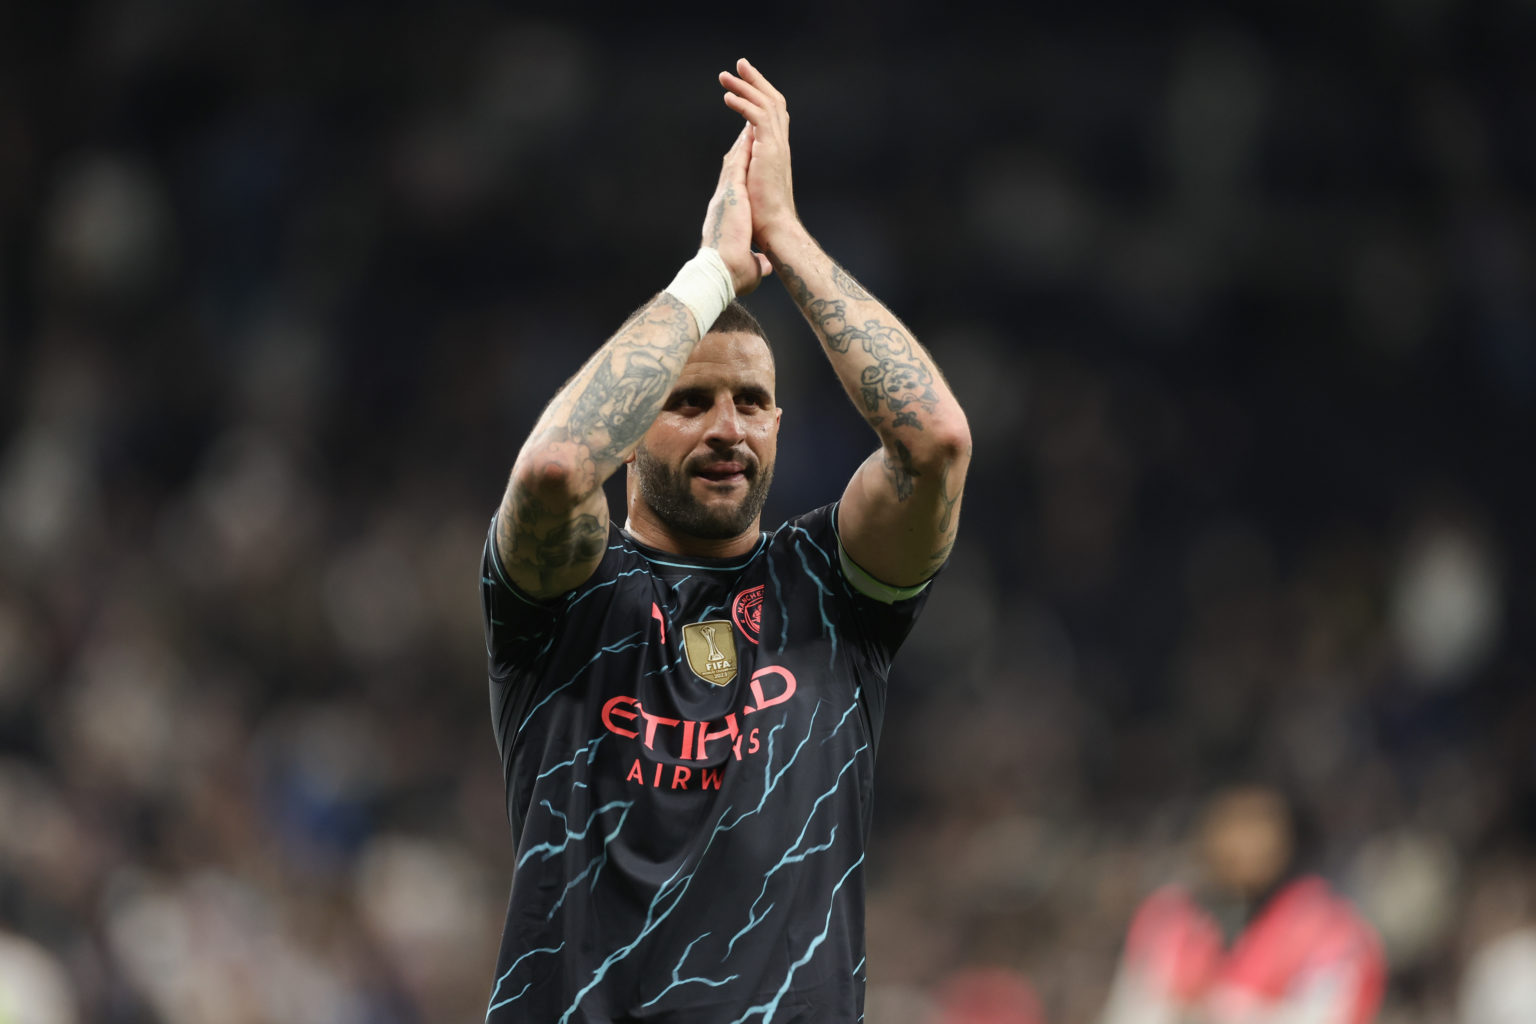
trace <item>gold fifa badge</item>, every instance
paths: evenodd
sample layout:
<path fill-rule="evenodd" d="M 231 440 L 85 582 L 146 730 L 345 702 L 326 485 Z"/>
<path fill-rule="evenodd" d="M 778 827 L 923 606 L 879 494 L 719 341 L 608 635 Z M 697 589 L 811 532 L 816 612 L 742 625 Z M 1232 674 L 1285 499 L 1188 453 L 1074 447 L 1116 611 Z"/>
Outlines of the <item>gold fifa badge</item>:
<path fill-rule="evenodd" d="M 683 625 L 684 646 L 689 666 L 699 677 L 716 686 L 725 686 L 735 678 L 738 670 L 738 661 L 732 625 L 729 620 L 713 620 Z"/>

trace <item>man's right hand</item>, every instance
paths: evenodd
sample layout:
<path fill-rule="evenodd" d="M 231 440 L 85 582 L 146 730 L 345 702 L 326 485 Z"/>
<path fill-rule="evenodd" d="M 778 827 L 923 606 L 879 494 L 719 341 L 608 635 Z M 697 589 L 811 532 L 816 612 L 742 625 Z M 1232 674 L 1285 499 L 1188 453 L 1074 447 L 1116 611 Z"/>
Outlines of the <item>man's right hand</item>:
<path fill-rule="evenodd" d="M 773 272 L 766 255 L 752 251 L 753 226 L 746 182 L 750 150 L 750 130 L 745 126 L 723 159 L 719 182 L 709 205 L 702 233 L 701 246 L 716 249 L 729 270 L 736 295 L 743 296 L 755 290 L 764 277 Z"/>
<path fill-rule="evenodd" d="M 782 244 L 805 234 L 795 210 L 789 142 L 789 116 L 786 99 L 755 66 L 743 58 L 736 63 L 736 73 L 720 72 L 719 81 L 726 90 L 725 104 L 749 123 L 750 170 L 747 180 L 756 240 L 771 253 Z"/>

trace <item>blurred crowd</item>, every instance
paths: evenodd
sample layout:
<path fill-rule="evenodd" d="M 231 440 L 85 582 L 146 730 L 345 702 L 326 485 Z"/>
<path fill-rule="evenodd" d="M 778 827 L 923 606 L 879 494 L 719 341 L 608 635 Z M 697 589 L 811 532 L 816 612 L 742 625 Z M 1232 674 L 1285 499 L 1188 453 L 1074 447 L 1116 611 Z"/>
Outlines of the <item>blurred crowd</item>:
<path fill-rule="evenodd" d="M 800 213 L 813 232 L 927 343 L 968 410 L 977 448 L 959 545 L 895 671 L 881 758 L 869 894 L 869 1013 L 874 1024 L 1092 1024 L 1103 1010 L 1127 925 L 1148 891 L 1195 871 L 1189 832 L 1209 794 L 1236 779 L 1280 790 L 1302 824 L 1296 864 L 1328 878 L 1379 931 L 1390 968 L 1381 1024 L 1506 1024 L 1536 1020 L 1536 484 L 1536 61 L 1536 7 L 1520 0 L 1370 0 L 1354 5 L 1095 4 L 964 16 L 823 6 L 810 22 L 764 8 L 739 25 L 659 18 L 624 5 L 552 20 L 493 3 L 98 1 L 0 5 L 0 1020 L 10 1024 L 444 1024 L 482 1019 L 513 860 L 488 709 L 475 571 L 486 528 L 521 438 L 560 381 L 691 253 L 718 164 L 736 129 L 712 76 L 748 54 L 790 97 Z M 785 415 L 771 521 L 831 500 L 872 443 L 776 284 L 748 302 L 775 337 Z"/>

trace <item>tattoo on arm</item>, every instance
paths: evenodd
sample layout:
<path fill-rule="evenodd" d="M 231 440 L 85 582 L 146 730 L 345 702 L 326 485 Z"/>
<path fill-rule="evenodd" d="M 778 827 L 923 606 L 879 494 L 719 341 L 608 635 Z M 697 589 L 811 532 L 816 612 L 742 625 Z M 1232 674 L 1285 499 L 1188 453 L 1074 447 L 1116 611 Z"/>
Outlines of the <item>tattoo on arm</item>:
<path fill-rule="evenodd" d="M 940 536 L 952 539 L 956 531 L 956 520 L 959 502 L 962 492 L 958 488 L 952 495 L 948 488 L 951 471 L 946 466 L 940 479 L 939 494 L 939 503 L 943 507 L 936 524 Z"/>
<path fill-rule="evenodd" d="M 558 520 L 541 536 L 530 521 L 514 522 L 511 517 L 498 518 L 497 529 L 498 543 L 509 567 L 537 577 L 540 591 L 552 589 L 557 575 L 575 565 L 595 561 L 600 558 L 606 541 L 604 525 L 596 515 L 584 513 L 567 520 Z"/>
<path fill-rule="evenodd" d="M 567 439 L 586 446 L 595 469 L 601 477 L 612 471 L 650 425 L 696 341 L 687 308 L 670 296 L 664 296 L 667 308 L 654 308 L 627 323 L 614 340 L 619 343 L 607 357 L 595 363 L 584 388 L 571 400 L 563 427 Z M 634 337 L 643 327 L 661 327 L 642 338 Z"/>
<path fill-rule="evenodd" d="M 848 351 L 853 341 L 858 340 L 867 352 L 870 342 L 868 335 L 847 323 L 845 305 L 842 300 L 818 299 L 812 299 L 806 311 L 825 337 L 829 346 L 839 353 Z"/>
<path fill-rule="evenodd" d="M 924 429 L 918 410 L 933 412 L 940 401 L 933 387 L 934 376 L 920 354 L 920 350 L 902 330 L 874 319 L 866 319 L 860 328 L 849 323 L 844 300 L 815 297 L 804 279 L 790 265 L 780 266 L 790 293 L 834 352 L 847 353 L 855 341 L 872 360 L 860 372 L 859 393 L 872 425 L 884 420 L 876 415 L 883 405 L 893 416 L 890 425 Z M 859 301 L 871 301 L 871 297 L 847 272 L 834 264 L 833 277 L 844 296 Z"/>
<path fill-rule="evenodd" d="M 727 185 L 725 191 L 711 209 L 709 218 L 710 238 L 709 246 L 718 248 L 722 235 L 725 206 L 738 206 L 738 199 L 733 185 Z"/>
<path fill-rule="evenodd" d="M 780 262 L 774 254 L 770 251 L 769 255 L 782 274 L 785 281 L 786 288 L 797 305 L 804 308 L 812 301 L 813 297 L 807 284 L 794 268 L 788 264 Z"/>
<path fill-rule="evenodd" d="M 920 360 L 876 356 L 877 361 L 863 368 L 860 379 L 860 393 L 868 412 L 872 414 L 879 412 L 882 402 L 893 415 L 892 425 L 923 428 L 914 406 L 929 412 L 935 411 L 939 399 L 932 386 L 933 380 L 930 370 Z"/>
<path fill-rule="evenodd" d="M 951 553 L 955 542 L 952 534 L 948 539 L 941 544 L 931 555 L 925 569 L 926 576 L 932 577 L 944 565 Z"/>
<path fill-rule="evenodd" d="M 840 266 L 834 265 L 833 272 L 834 280 L 840 291 L 850 298 L 861 301 L 868 301 L 872 298 L 853 277 Z"/>
<path fill-rule="evenodd" d="M 567 422 L 568 434 L 574 438 L 586 438 L 594 460 L 617 461 L 628 446 L 644 434 L 671 385 L 672 376 L 659 359 L 643 351 L 635 351 L 625 356 L 622 373 L 615 373 L 612 361 L 597 366 L 586 388 L 573 404 Z"/>
<path fill-rule="evenodd" d="M 525 475 L 515 474 L 497 522 L 496 542 L 505 566 L 521 581 L 537 581 L 537 589 L 544 593 L 573 578 L 567 571 L 596 563 L 606 545 L 606 516 L 583 510 L 582 503 L 596 493 L 656 418 L 669 391 L 698 340 L 691 315 L 677 298 L 666 294 L 631 317 L 550 404 L 520 458 Z M 541 479 L 550 469 L 567 482 L 555 491 L 535 490 L 526 482 Z"/>
<path fill-rule="evenodd" d="M 883 462 L 884 468 L 899 501 L 904 502 L 911 497 L 915 487 L 915 479 L 921 474 L 914 468 L 910 451 L 900 440 L 894 440 L 883 449 Z"/>
<path fill-rule="evenodd" d="M 957 532 L 957 515 L 959 502 L 962 492 L 957 488 L 952 495 L 949 490 L 950 469 L 946 468 L 940 478 L 938 492 L 938 501 L 941 509 L 937 522 L 938 544 L 929 557 L 927 571 L 930 576 L 944 564 L 953 549 Z"/>

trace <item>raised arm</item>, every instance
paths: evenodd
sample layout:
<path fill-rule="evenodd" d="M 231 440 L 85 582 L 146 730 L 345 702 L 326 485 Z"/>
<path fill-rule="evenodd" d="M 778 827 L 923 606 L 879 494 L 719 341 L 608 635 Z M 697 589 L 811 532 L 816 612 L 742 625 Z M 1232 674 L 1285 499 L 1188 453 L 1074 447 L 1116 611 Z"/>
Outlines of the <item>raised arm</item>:
<path fill-rule="evenodd" d="M 711 274 L 722 278 L 718 286 L 740 296 L 753 290 L 770 269 L 764 257 L 751 251 L 750 211 L 745 184 L 749 137 L 745 127 L 723 160 L 720 178 L 706 215 L 700 253 L 663 292 L 632 316 L 555 395 L 518 453 L 498 514 L 495 538 L 498 560 L 509 579 L 532 597 L 547 598 L 582 584 L 597 567 L 606 545 L 610 514 L 602 485 L 628 457 L 656 417 L 708 323 L 698 323 L 700 303 L 689 293 L 697 282 L 708 286 Z M 706 259 L 706 249 L 718 252 L 719 261 Z"/>
<path fill-rule="evenodd" d="M 896 588 L 914 586 L 928 579 L 942 564 L 954 543 L 963 485 L 972 445 L 965 415 L 932 358 L 905 326 L 824 251 L 801 223 L 794 208 L 786 100 L 753 65 L 741 59 L 735 74 L 721 73 L 726 105 L 746 118 L 753 135 L 747 177 L 755 239 L 821 341 L 824 350 L 851 400 L 879 436 L 880 448 L 858 468 L 846 488 L 839 511 L 839 532 L 849 558 L 877 580 Z"/>

